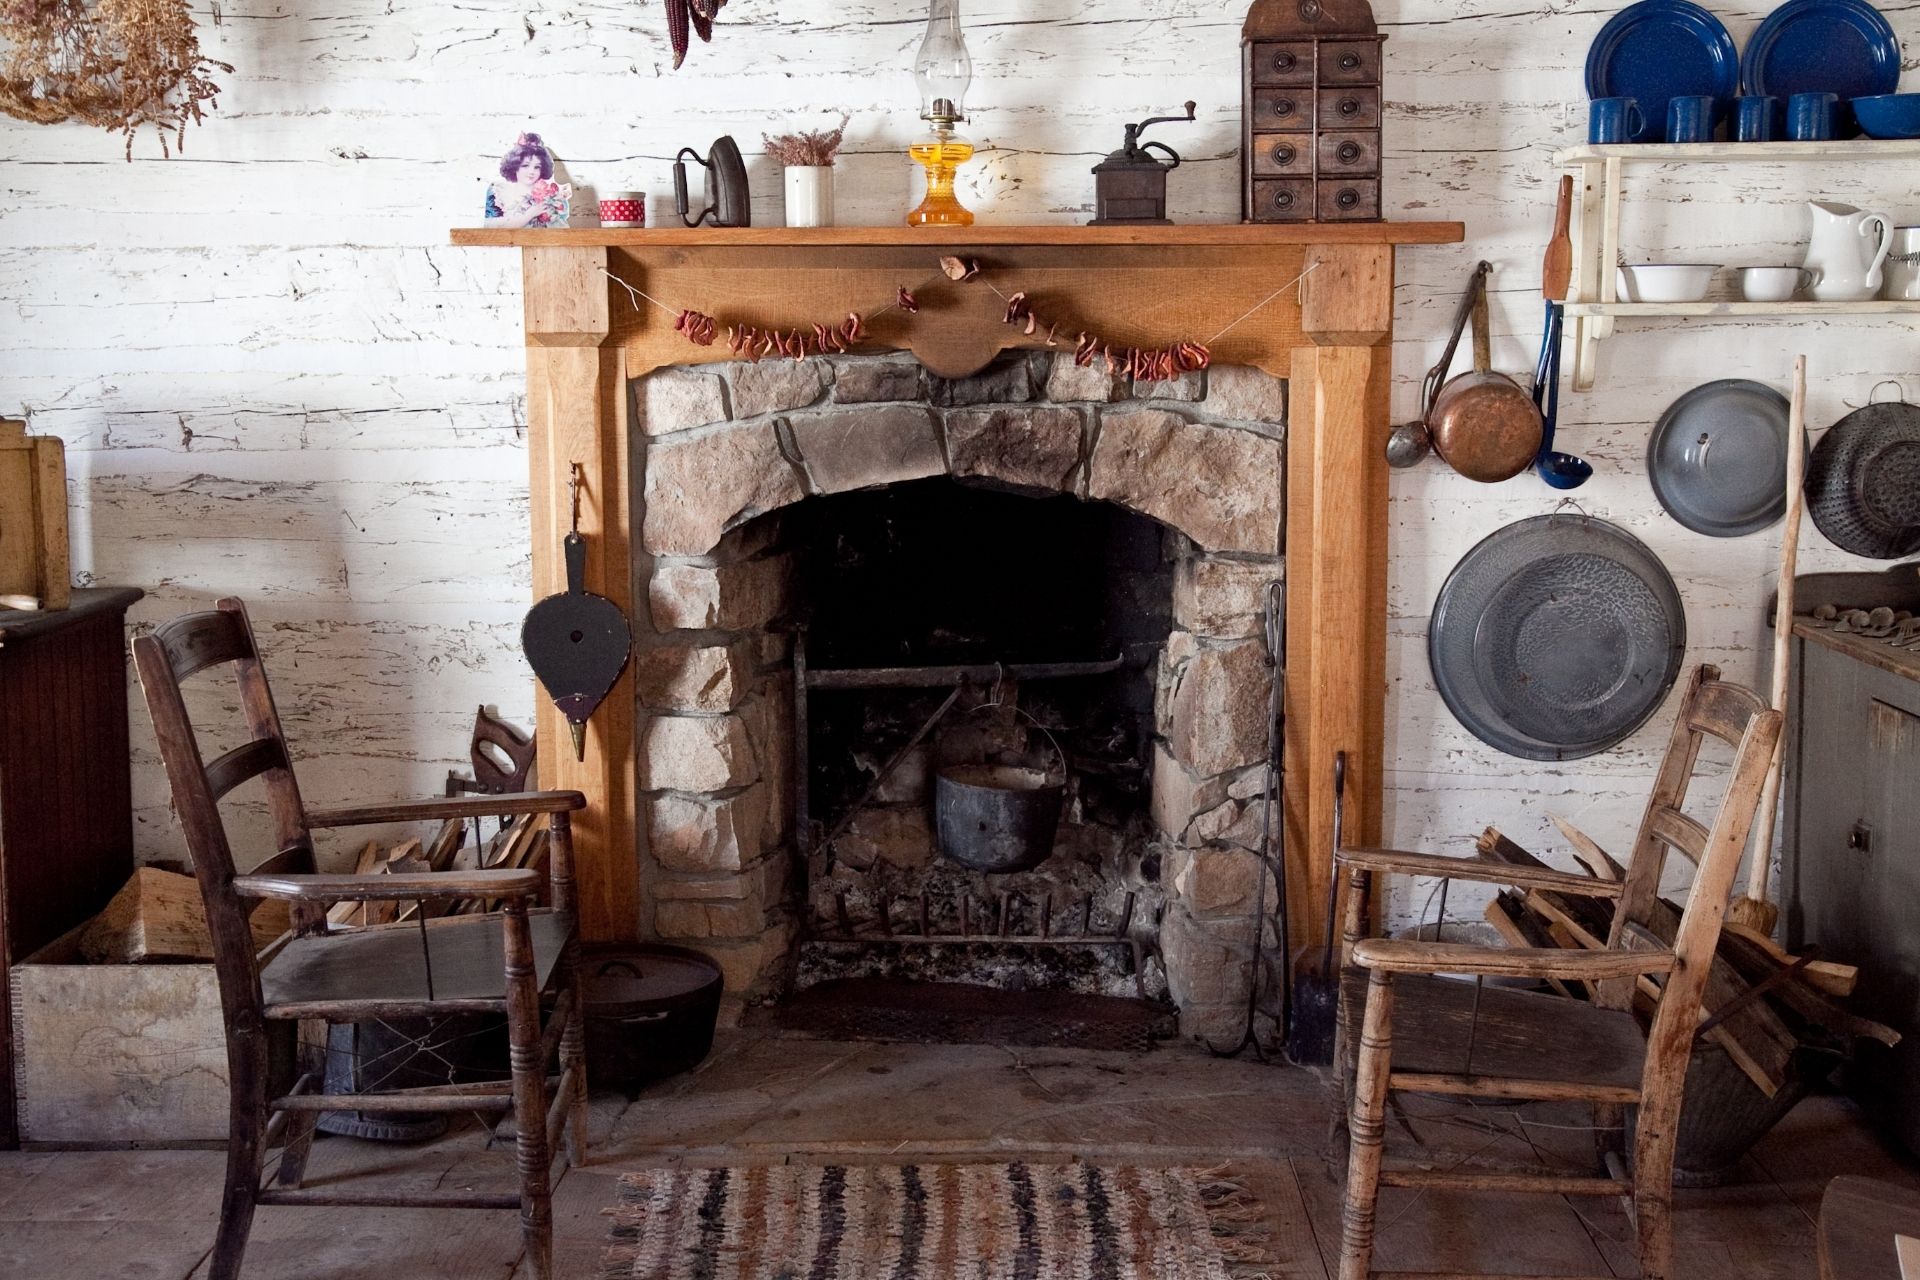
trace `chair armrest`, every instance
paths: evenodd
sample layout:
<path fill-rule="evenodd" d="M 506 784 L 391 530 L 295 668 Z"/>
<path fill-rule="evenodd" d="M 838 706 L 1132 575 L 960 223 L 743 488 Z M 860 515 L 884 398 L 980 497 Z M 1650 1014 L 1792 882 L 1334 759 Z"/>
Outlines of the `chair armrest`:
<path fill-rule="evenodd" d="M 1350 847 L 1339 850 L 1338 860 L 1354 869 L 1483 882 L 1530 889 L 1597 897 L 1617 898 L 1622 892 L 1622 884 L 1550 869 L 1496 861 L 1491 859 L 1441 856 L 1383 849 Z"/>
<path fill-rule="evenodd" d="M 1672 951 L 1579 951 L 1556 948 L 1501 948 L 1396 939 L 1365 939 L 1354 945 L 1353 960 L 1365 968 L 1393 973 L 1437 974 L 1458 973 L 1503 977 L 1567 979 L 1592 982 L 1671 972 L 1678 960 Z"/>
<path fill-rule="evenodd" d="M 234 890 L 242 896 L 293 901 L 369 901 L 487 897 L 523 897 L 537 894 L 544 880 L 539 872 L 529 869 L 490 869 L 461 871 L 377 874 L 280 874 L 239 876 L 232 881 Z"/>
<path fill-rule="evenodd" d="M 553 813 L 577 811 L 585 807 L 585 797 L 577 791 L 542 791 L 454 797 L 440 797 L 322 810 L 308 810 L 306 816 L 309 828 L 327 828 L 384 823 L 457 818 L 477 818 L 530 813 Z"/>

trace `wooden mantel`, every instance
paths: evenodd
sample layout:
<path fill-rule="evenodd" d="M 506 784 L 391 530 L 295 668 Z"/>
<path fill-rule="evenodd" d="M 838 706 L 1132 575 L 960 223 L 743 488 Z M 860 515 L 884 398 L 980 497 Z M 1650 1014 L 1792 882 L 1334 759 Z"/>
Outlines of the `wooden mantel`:
<path fill-rule="evenodd" d="M 996 288 L 1026 290 L 1038 309 L 1070 326 L 1145 346 L 1210 339 L 1216 363 L 1256 365 L 1289 380 L 1287 515 L 1288 894 L 1297 906 L 1324 901 L 1330 871 L 1332 764 L 1337 750 L 1349 755 L 1349 840 L 1378 840 L 1382 789 L 1386 608 L 1387 474 L 1382 447 L 1388 430 L 1395 246 L 1461 242 L 1460 222 L 1381 223 L 1139 226 L 981 226 L 967 229 L 853 228 L 454 230 L 454 245 L 521 248 L 525 291 L 534 596 L 565 589 L 559 546 L 569 518 L 566 481 L 571 462 L 585 468 L 580 528 L 591 544 L 587 587 L 635 614 L 635 565 L 627 382 L 662 366 L 733 359 L 724 342 L 696 348 L 674 331 L 668 311 L 632 301 L 613 275 L 672 308 L 694 307 L 727 321 L 782 327 L 882 308 L 900 285 L 924 287 L 921 313 L 877 316 L 867 350 L 908 349 L 937 373 L 955 377 L 979 369 L 1001 350 L 1043 345 L 1000 322 L 1001 300 L 973 284 L 954 285 L 936 274 L 940 254 L 976 255 Z M 577 763 L 563 720 L 542 697 L 539 724 L 541 785 L 582 789 L 590 803 L 574 825 L 583 928 L 590 938 L 623 938 L 637 931 L 635 729 L 631 679 L 625 676 L 589 725 L 587 758 Z M 1290 913 L 1296 946 L 1318 938 L 1324 913 L 1315 907 Z"/>

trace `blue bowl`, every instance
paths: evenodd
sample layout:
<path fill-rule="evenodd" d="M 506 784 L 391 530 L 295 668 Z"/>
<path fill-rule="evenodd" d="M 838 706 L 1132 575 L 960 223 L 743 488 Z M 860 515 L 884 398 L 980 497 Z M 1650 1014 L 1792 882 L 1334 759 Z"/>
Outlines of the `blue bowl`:
<path fill-rule="evenodd" d="M 1920 93 L 1900 93 L 1852 98 L 1851 105 L 1857 120 L 1868 136 L 1879 139 L 1920 139 Z"/>

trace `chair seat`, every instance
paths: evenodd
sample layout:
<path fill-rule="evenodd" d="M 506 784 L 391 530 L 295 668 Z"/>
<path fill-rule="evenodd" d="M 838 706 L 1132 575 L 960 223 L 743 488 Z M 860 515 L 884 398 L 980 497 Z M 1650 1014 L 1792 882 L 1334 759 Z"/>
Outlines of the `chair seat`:
<path fill-rule="evenodd" d="M 1469 1030 L 1472 1026 L 1471 1075 L 1480 1078 L 1636 1089 L 1641 1085 L 1646 1039 L 1634 1015 L 1563 996 L 1485 984 L 1475 1015 L 1473 982 L 1431 976 L 1395 975 L 1390 1066 L 1394 1072 L 1457 1076 L 1468 1072 Z M 1367 993 L 1368 972 L 1352 966 L 1342 973 L 1342 1009 L 1346 1011 L 1348 1043 L 1356 1045 Z"/>
<path fill-rule="evenodd" d="M 338 1006 L 327 1012 L 351 1019 L 356 1004 L 379 1005 L 491 1001 L 504 1009 L 505 989 L 503 918 L 495 914 L 430 921 L 423 955 L 422 931 L 417 923 L 385 925 L 354 932 L 292 939 L 263 966 L 260 979 L 268 1018 L 318 1017 L 315 1005 Z M 569 937 L 569 919 L 548 911 L 529 912 L 537 985 L 548 991 Z"/>

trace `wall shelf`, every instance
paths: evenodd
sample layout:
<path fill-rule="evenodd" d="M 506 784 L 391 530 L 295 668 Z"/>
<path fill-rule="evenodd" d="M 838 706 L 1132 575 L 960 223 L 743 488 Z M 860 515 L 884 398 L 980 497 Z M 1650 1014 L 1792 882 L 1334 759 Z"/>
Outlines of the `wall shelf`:
<path fill-rule="evenodd" d="M 1810 162 L 1870 164 L 1920 159 L 1920 140 L 1857 140 L 1848 141 L 1739 143 L 1581 145 L 1555 152 L 1555 164 L 1576 169 L 1581 186 L 1573 228 L 1575 269 L 1566 307 L 1567 337 L 1573 347 L 1572 387 L 1591 391 L 1597 378 L 1597 344 L 1612 335 L 1617 320 L 1662 318 L 1703 320 L 1779 318 L 1803 320 L 1844 316 L 1920 316 L 1920 302 L 1871 299 L 1854 302 L 1806 302 L 1756 303 L 1730 300 L 1687 303 L 1631 303 L 1619 301 L 1614 266 L 1620 259 L 1620 212 L 1622 172 L 1626 165 L 1708 165 Z"/>
<path fill-rule="evenodd" d="M 1726 300 L 1683 303 L 1634 303 L 1628 302 L 1568 303 L 1564 313 L 1570 318 L 1618 317 L 1632 318 L 1794 317 L 1812 319 L 1828 316 L 1857 315 L 1920 315 L 1920 301 L 1896 301 L 1869 299 L 1855 302 L 1753 302 Z"/>

